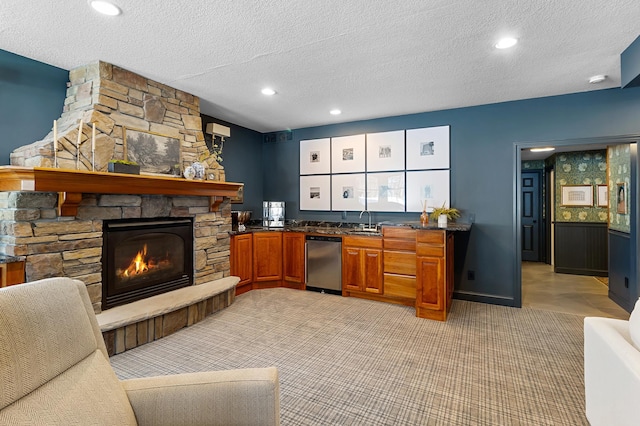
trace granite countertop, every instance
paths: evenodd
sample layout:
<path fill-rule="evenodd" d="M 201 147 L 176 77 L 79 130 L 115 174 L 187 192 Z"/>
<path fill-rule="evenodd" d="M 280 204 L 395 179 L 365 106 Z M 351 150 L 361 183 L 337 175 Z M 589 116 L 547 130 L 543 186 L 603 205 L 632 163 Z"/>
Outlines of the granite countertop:
<path fill-rule="evenodd" d="M 25 260 L 24 256 L 12 256 L 0 255 L 0 264 L 5 264 L 17 262 Z"/>
<path fill-rule="evenodd" d="M 256 232 L 272 231 L 293 232 L 301 232 L 318 234 L 337 235 L 382 236 L 381 228 L 384 226 L 404 226 L 419 230 L 433 230 L 444 229 L 448 231 L 469 231 L 471 228 L 471 224 L 449 222 L 447 228 L 439 228 L 436 222 L 431 222 L 424 226 L 418 221 L 400 223 L 384 222 L 377 224 L 378 232 L 364 231 L 360 229 L 360 223 L 324 222 L 309 221 L 299 222 L 292 221 L 283 227 L 266 227 L 259 224 L 260 221 L 253 221 L 247 225 L 245 231 L 232 230 L 229 234 L 234 235 Z"/>

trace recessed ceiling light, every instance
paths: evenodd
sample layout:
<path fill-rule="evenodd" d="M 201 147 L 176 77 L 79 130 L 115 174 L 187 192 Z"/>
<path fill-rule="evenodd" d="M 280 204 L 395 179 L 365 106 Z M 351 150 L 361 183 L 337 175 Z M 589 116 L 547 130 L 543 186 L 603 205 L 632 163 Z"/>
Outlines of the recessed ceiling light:
<path fill-rule="evenodd" d="M 330 112 L 331 115 L 339 115 L 343 112 L 339 109 L 332 109 Z"/>
<path fill-rule="evenodd" d="M 589 78 L 589 83 L 594 84 L 600 83 L 606 80 L 607 76 L 605 75 L 595 75 Z"/>
<path fill-rule="evenodd" d="M 539 148 L 531 148 L 530 151 L 533 152 L 542 152 L 553 151 L 556 149 L 553 147 L 543 147 Z"/>
<path fill-rule="evenodd" d="M 89 4 L 90 4 L 92 8 L 99 12 L 99 13 L 111 16 L 116 16 L 122 13 L 121 9 L 117 6 L 109 2 L 100 0 L 89 0 Z"/>
<path fill-rule="evenodd" d="M 512 47 L 518 43 L 518 40 L 515 38 L 506 37 L 499 40 L 494 46 L 498 49 L 506 49 Z"/>
<path fill-rule="evenodd" d="M 263 88 L 261 91 L 262 94 L 267 96 L 271 96 L 276 94 L 276 91 L 271 88 Z"/>

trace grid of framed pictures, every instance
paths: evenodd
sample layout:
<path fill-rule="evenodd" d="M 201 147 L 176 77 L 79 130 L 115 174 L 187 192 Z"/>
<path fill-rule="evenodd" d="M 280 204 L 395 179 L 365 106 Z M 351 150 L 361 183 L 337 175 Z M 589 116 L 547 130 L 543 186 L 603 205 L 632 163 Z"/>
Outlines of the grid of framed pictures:
<path fill-rule="evenodd" d="M 360 211 L 365 209 L 382 212 L 420 212 L 426 204 L 429 211 L 436 207 L 449 206 L 450 188 L 450 125 L 426 128 L 394 131 L 300 141 L 300 210 L 343 211 Z"/>

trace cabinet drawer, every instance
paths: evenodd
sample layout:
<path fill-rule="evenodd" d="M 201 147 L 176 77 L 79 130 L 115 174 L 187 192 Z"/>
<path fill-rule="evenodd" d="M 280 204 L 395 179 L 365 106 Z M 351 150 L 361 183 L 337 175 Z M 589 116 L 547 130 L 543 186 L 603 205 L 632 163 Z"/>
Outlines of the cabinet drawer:
<path fill-rule="evenodd" d="M 382 231 L 383 237 L 386 237 L 402 239 L 415 240 L 417 231 L 413 229 L 407 227 L 397 226 L 399 227 L 393 226 L 383 226 Z"/>
<path fill-rule="evenodd" d="M 417 237 L 417 242 L 419 243 L 440 244 L 444 244 L 445 238 L 445 231 L 433 230 L 434 231 L 428 230 L 430 231 L 422 231 L 418 232 Z"/>
<path fill-rule="evenodd" d="M 348 246 L 368 248 L 377 248 L 382 249 L 382 237 L 352 236 L 343 236 L 343 246 Z"/>
<path fill-rule="evenodd" d="M 389 250 L 406 251 L 415 252 L 416 248 L 416 243 L 415 239 L 409 240 L 389 239 L 385 236 L 383 240 L 385 250 Z"/>
<path fill-rule="evenodd" d="M 424 244 L 418 244 L 416 252 L 417 256 L 440 257 L 444 257 L 445 253 L 444 246 L 439 246 Z"/>
<path fill-rule="evenodd" d="M 415 276 L 416 272 L 416 257 L 415 253 L 392 251 L 388 251 L 384 250 L 384 273 L 391 273 Z"/>
<path fill-rule="evenodd" d="M 415 299 L 416 295 L 416 278 L 411 276 L 391 274 L 384 273 L 384 292 L 385 296 L 391 296 Z"/>

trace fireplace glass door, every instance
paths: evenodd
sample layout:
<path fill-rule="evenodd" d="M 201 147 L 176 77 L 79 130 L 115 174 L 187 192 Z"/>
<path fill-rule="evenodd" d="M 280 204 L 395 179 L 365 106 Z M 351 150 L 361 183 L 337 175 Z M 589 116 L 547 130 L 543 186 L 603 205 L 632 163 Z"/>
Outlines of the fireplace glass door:
<path fill-rule="evenodd" d="M 127 222 L 113 221 L 105 223 L 105 235 L 103 275 L 103 309 L 138 300 L 192 284 L 193 266 L 193 244 L 192 221 L 188 219 L 168 219 L 164 220 Z"/>

